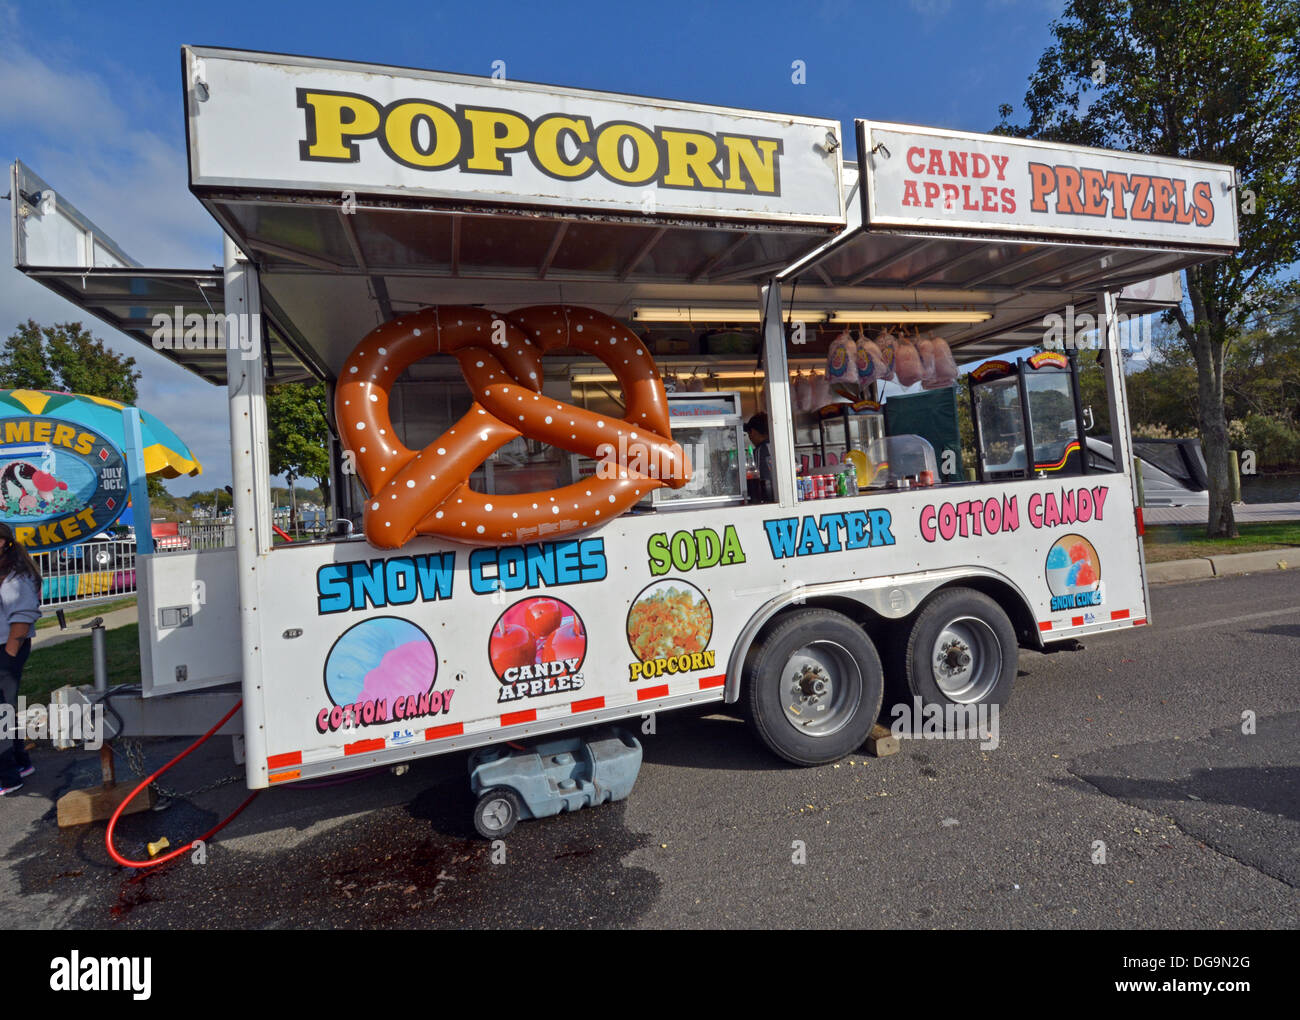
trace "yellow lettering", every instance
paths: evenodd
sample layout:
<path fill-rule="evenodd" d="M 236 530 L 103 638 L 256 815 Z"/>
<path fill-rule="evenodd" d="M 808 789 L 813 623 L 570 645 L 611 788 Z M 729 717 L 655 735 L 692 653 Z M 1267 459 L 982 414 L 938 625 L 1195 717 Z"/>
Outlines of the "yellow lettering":
<path fill-rule="evenodd" d="M 51 440 L 52 423 L 44 420 L 39 420 L 34 423 L 33 428 L 33 438 L 34 442 L 49 443 Z"/>
<path fill-rule="evenodd" d="M 59 424 L 54 430 L 52 442 L 56 445 L 71 448 L 77 430 L 66 424 Z"/>
<path fill-rule="evenodd" d="M 461 134 L 459 125 L 450 112 L 436 104 L 420 101 L 408 101 L 390 110 L 384 126 L 384 135 L 387 150 L 394 158 L 408 166 L 423 169 L 440 169 L 453 163 L 461 149 Z M 430 149 L 426 151 L 418 147 L 416 131 L 418 121 L 426 122 L 430 133 Z"/>
<path fill-rule="evenodd" d="M 716 140 L 710 135 L 698 132 L 661 129 L 659 133 L 666 145 L 668 170 L 663 179 L 665 185 L 690 188 L 721 189 L 723 185 L 722 179 L 710 165 L 719 152 Z"/>
<path fill-rule="evenodd" d="M 703 668 L 714 668 L 715 664 L 715 650 L 707 650 L 703 653 L 704 659 L 704 664 Z"/>
<path fill-rule="evenodd" d="M 70 540 L 80 537 L 82 533 L 81 529 L 77 524 L 75 518 L 66 518 L 59 523 L 64 535 L 64 540 Z"/>
<path fill-rule="evenodd" d="M 725 187 L 729 190 L 752 191 L 762 194 L 777 194 L 776 157 L 781 151 L 780 140 L 723 135 L 722 141 L 727 150 L 729 171 Z M 748 188 L 742 175 L 742 167 L 751 184 Z"/>
<path fill-rule="evenodd" d="M 14 528 L 15 536 L 20 543 L 26 546 L 34 544 L 36 532 L 35 529 L 29 526 L 22 526 Z"/>
<path fill-rule="evenodd" d="M 76 444 L 74 448 L 77 453 L 84 455 L 88 455 L 92 452 L 95 440 L 95 436 L 91 433 L 83 432 L 77 436 Z"/>
<path fill-rule="evenodd" d="M 640 662 L 630 664 L 630 675 L 629 679 L 633 681 L 639 679 L 642 673 L 642 666 Z"/>
<path fill-rule="evenodd" d="M 57 533 L 57 522 L 50 522 L 38 525 L 39 533 L 39 541 L 40 545 L 52 545 L 58 543 L 60 540 Z"/>
<path fill-rule="evenodd" d="M 361 95 L 313 92 L 299 89 L 297 104 L 307 112 L 307 140 L 300 144 L 300 157 L 309 160 L 356 162 L 360 158 L 355 140 L 373 137 L 378 131 L 381 119 L 379 106 L 373 101 Z"/>
<path fill-rule="evenodd" d="M 30 420 L 6 421 L 5 432 L 5 443 L 31 442 Z"/>
<path fill-rule="evenodd" d="M 646 183 L 655 177 L 659 168 L 659 151 L 654 136 L 638 125 L 621 122 L 616 122 L 603 126 L 596 140 L 598 162 L 603 173 L 616 182 L 632 185 Z M 634 157 L 630 168 L 625 168 L 621 159 L 622 144 L 625 138 L 633 142 Z"/>
<path fill-rule="evenodd" d="M 93 508 L 87 507 L 76 514 L 76 518 L 82 521 L 91 534 L 96 530 L 96 526 L 93 514 Z"/>
<path fill-rule="evenodd" d="M 503 151 L 519 151 L 527 145 L 530 133 L 529 122 L 517 114 L 501 110 L 463 108 L 460 113 L 470 127 L 472 152 L 465 165 L 467 169 L 474 171 L 505 172 L 505 164 L 499 155 Z"/>
<path fill-rule="evenodd" d="M 589 173 L 594 163 L 590 156 L 583 155 L 572 164 L 564 160 L 561 137 L 566 134 L 571 135 L 583 144 L 590 143 L 590 129 L 588 121 L 578 118 L 554 116 L 546 118 L 536 125 L 533 150 L 538 163 L 544 171 L 555 177 L 565 179 L 579 179 Z"/>

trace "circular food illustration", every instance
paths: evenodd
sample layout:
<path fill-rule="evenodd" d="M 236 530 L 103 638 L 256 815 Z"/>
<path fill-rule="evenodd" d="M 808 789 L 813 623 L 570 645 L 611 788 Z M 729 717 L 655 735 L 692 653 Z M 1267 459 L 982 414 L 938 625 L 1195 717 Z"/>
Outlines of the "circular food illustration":
<path fill-rule="evenodd" d="M 489 643 L 489 654 L 493 670 L 504 683 L 517 678 L 517 672 L 506 675 L 507 671 L 549 663 L 577 660 L 571 670 L 579 669 L 585 656 L 586 642 L 585 626 L 575 610 L 565 602 L 549 597 L 534 597 L 520 601 L 506 610 L 493 627 Z"/>
<path fill-rule="evenodd" d="M 627 638 L 634 655 L 643 662 L 649 660 L 705 650 L 711 638 L 713 621 L 711 607 L 702 592 L 692 584 L 679 579 L 667 579 L 649 584 L 637 597 L 630 608 L 627 619 Z"/>
<path fill-rule="evenodd" d="M 1046 562 L 1046 573 L 1049 589 L 1054 596 L 1061 596 L 1095 590 L 1099 584 L 1101 576 L 1099 555 L 1090 541 L 1078 534 L 1069 534 L 1058 540 L 1049 551 Z"/>
<path fill-rule="evenodd" d="M 433 687 L 437 672 L 436 649 L 425 632 L 412 622 L 393 617 L 379 617 L 360 622 L 343 633 L 330 650 L 325 665 L 325 689 L 333 704 L 343 706 L 374 700 L 386 700 L 391 704 L 401 697 L 425 694 Z"/>

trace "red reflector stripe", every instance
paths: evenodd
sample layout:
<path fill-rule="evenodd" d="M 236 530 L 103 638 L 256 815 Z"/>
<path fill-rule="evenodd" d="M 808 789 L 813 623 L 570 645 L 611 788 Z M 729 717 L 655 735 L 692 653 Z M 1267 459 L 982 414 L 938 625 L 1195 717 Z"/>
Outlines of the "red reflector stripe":
<path fill-rule="evenodd" d="M 715 688 L 724 686 L 725 682 L 725 675 L 716 675 L 699 679 L 699 687 L 701 690 Z"/>
<path fill-rule="evenodd" d="M 385 742 L 383 738 L 374 738 L 355 742 L 344 746 L 344 751 L 345 755 L 352 755 L 385 749 Z"/>
<path fill-rule="evenodd" d="M 1140 618 L 1133 621 L 1133 626 L 1142 626 L 1147 624 L 1147 620 L 1144 618 Z"/>
<path fill-rule="evenodd" d="M 1130 610 L 1126 609 L 1122 610 L 1116 610 L 1111 613 L 1111 620 L 1128 619 L 1130 616 Z"/>
<path fill-rule="evenodd" d="M 1084 617 L 1073 617 L 1071 621 L 1072 626 L 1078 627 L 1084 624 Z"/>
<path fill-rule="evenodd" d="M 500 718 L 502 726 L 507 726 L 536 721 L 537 714 L 535 710 L 525 710 L 517 712 L 504 714 Z"/>
<path fill-rule="evenodd" d="M 605 706 L 605 697 L 596 697 L 575 702 L 571 704 L 571 713 L 578 713 L 600 709 Z"/>
<path fill-rule="evenodd" d="M 654 687 L 638 690 L 637 695 L 638 702 L 667 696 L 669 691 L 668 685 L 665 684 Z"/>
<path fill-rule="evenodd" d="M 433 727 L 426 728 L 425 735 L 425 740 L 431 740 L 454 736 L 459 736 L 463 735 L 463 724 L 459 723 L 456 723 Z"/>
<path fill-rule="evenodd" d="M 268 769 L 274 769 L 287 766 L 300 765 L 302 762 L 302 755 L 301 751 L 297 751 L 269 756 L 267 760 L 267 765 Z"/>
<path fill-rule="evenodd" d="M 1141 537 L 1145 535 L 1144 520 L 1144 513 L 1142 507 L 1135 508 L 1136 527 L 1138 536 Z"/>
<path fill-rule="evenodd" d="M 269 782 L 273 784 L 280 782 L 294 780 L 299 778 L 301 773 L 300 769 L 294 769 L 294 770 L 283 772 L 269 776 Z"/>
<path fill-rule="evenodd" d="M 1039 622 L 1039 627 L 1040 631 L 1048 631 L 1052 629 L 1052 623 L 1049 621 Z"/>

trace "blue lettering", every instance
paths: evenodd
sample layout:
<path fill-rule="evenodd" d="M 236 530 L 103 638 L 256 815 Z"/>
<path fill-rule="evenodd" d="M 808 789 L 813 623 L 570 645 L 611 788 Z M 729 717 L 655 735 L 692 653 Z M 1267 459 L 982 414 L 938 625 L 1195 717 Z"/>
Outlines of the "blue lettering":
<path fill-rule="evenodd" d="M 446 599 L 452 597 L 455 555 L 452 551 L 432 556 L 417 557 L 415 561 L 420 593 L 423 600 Z"/>
<path fill-rule="evenodd" d="M 888 510 L 878 509 L 868 511 L 870 519 L 871 546 L 894 545 L 895 540 L 891 530 L 892 517 Z"/>
<path fill-rule="evenodd" d="M 469 558 L 469 573 L 471 589 L 476 594 L 487 594 L 497 590 L 498 578 L 485 576 L 484 567 L 491 563 L 495 563 L 497 558 L 497 550 L 490 548 L 481 548 L 473 551 Z"/>
<path fill-rule="evenodd" d="M 773 558 L 778 559 L 796 555 L 796 540 L 798 529 L 798 522 L 795 517 L 763 521 Z"/>
<path fill-rule="evenodd" d="M 603 539 L 586 539 L 579 543 L 579 550 L 581 562 L 583 568 L 581 580 L 586 581 L 594 581 L 603 580 L 607 575 L 607 567 Z"/>
<path fill-rule="evenodd" d="M 548 585 L 553 585 L 557 582 L 554 559 L 552 555 L 554 546 L 549 544 L 528 547 L 526 552 L 527 584 L 529 588 L 537 587 L 541 581 Z"/>
<path fill-rule="evenodd" d="M 558 584 L 568 584 L 577 582 L 581 580 L 580 560 L 577 541 L 566 541 L 555 544 L 556 576 Z"/>
<path fill-rule="evenodd" d="M 327 564 L 319 569 L 317 574 L 318 592 L 318 614 L 324 614 L 342 612 L 351 608 L 351 603 L 347 564 Z"/>
<path fill-rule="evenodd" d="M 846 549 L 853 550 L 863 548 L 869 544 L 870 530 L 867 513 L 863 511 L 852 511 L 846 515 L 847 519 L 847 536 Z"/>
<path fill-rule="evenodd" d="M 841 513 L 824 514 L 819 521 L 819 528 L 825 531 L 828 551 L 835 552 L 841 551 L 839 529 L 845 527 L 845 515 Z"/>
<path fill-rule="evenodd" d="M 823 553 L 827 551 L 822 536 L 813 517 L 804 517 L 802 522 L 798 554 L 800 556 Z"/>
<path fill-rule="evenodd" d="M 351 564 L 351 576 L 352 588 L 351 593 L 353 609 L 365 609 L 367 597 L 375 607 L 385 606 L 383 560 L 377 560 L 367 564 L 355 563 Z"/>
<path fill-rule="evenodd" d="M 385 582 L 387 601 L 390 605 L 404 605 L 414 602 L 417 594 L 416 585 L 416 573 L 414 564 L 410 558 L 396 558 L 388 561 L 385 565 Z"/>

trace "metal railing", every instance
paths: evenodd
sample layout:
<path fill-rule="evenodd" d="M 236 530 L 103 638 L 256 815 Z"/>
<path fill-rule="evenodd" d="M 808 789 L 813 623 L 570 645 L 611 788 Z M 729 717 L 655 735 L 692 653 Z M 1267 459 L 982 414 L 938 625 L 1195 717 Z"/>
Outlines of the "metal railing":
<path fill-rule="evenodd" d="M 134 538 L 92 541 L 52 552 L 33 553 L 32 557 L 42 574 L 42 605 L 60 607 L 76 604 L 86 605 L 131 596 L 137 592 L 136 565 L 136 544 Z M 234 525 L 215 523 L 180 524 L 176 535 L 159 536 L 154 539 L 155 553 L 162 554 L 181 551 L 215 549 L 234 546 Z"/>
<path fill-rule="evenodd" d="M 136 549 L 134 540 L 107 540 L 89 542 L 55 551 L 33 553 L 32 557 L 42 575 L 42 606 L 64 606 L 75 603 L 87 604 L 131 595 L 136 592 Z"/>

